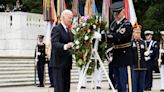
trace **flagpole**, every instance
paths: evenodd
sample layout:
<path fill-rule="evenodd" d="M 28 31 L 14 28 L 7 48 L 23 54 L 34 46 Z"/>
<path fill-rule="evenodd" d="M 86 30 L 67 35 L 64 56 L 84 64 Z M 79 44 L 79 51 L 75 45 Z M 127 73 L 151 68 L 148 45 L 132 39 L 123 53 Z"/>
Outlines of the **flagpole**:
<path fill-rule="evenodd" d="M 58 0 L 57 3 L 57 24 L 59 24 L 60 20 L 60 0 Z"/>

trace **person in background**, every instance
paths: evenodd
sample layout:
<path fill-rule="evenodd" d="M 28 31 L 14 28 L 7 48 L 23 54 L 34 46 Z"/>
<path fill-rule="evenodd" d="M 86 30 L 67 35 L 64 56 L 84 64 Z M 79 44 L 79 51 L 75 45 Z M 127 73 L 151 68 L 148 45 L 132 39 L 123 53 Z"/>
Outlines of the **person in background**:
<path fill-rule="evenodd" d="M 19 3 L 21 2 L 18 0 L 16 1 L 16 5 L 13 10 L 14 11 L 22 11 L 22 9 L 23 5 Z"/>
<path fill-rule="evenodd" d="M 144 52 L 146 51 L 145 44 L 144 40 L 141 39 L 141 27 L 142 29 L 141 25 L 135 25 L 133 28 L 133 36 L 132 45 L 133 55 L 134 67 L 135 65 L 134 70 L 134 77 L 135 89 L 136 87 L 135 92 L 142 92 L 144 91 L 145 77 L 146 71 L 147 67 L 146 69 L 146 64 L 144 56 Z"/>
<path fill-rule="evenodd" d="M 10 8 L 8 4 L 6 4 L 6 7 L 5 12 L 10 12 Z"/>
<path fill-rule="evenodd" d="M 161 88 L 160 92 L 164 92 L 164 31 L 162 31 L 160 33 L 161 35 L 161 39 L 159 49 L 159 53 L 158 62 L 160 67 L 160 71 L 161 83 Z"/>
<path fill-rule="evenodd" d="M 153 69 L 155 61 L 156 58 L 158 53 L 158 49 L 157 42 L 152 40 L 153 35 L 153 31 L 147 30 L 144 32 L 145 36 L 145 42 L 146 50 L 144 54 L 145 56 L 146 65 L 147 67 L 145 79 L 145 90 L 147 91 L 151 91 L 153 81 L 153 77 L 152 72 L 153 74 Z"/>
<path fill-rule="evenodd" d="M 44 37 L 43 35 L 39 35 L 39 37 L 38 35 L 39 41 L 36 47 L 35 52 L 35 57 L 37 65 L 37 71 L 38 75 L 39 83 L 38 87 L 44 87 L 44 72 L 45 58 L 46 57 L 45 50 L 45 45 L 43 41 Z"/>

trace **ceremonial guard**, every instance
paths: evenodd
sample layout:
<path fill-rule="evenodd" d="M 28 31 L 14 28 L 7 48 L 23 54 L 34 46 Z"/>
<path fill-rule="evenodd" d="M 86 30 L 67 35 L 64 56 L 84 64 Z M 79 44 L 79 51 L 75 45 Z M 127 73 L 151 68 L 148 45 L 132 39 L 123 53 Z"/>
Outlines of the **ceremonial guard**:
<path fill-rule="evenodd" d="M 147 30 L 144 32 L 146 40 L 145 38 L 145 40 L 146 52 L 144 53 L 145 57 L 145 59 L 147 67 L 145 79 L 145 90 L 150 91 L 151 91 L 152 85 L 153 76 L 152 78 L 153 75 L 152 74 L 155 61 L 156 56 L 157 58 L 157 52 L 158 54 L 157 50 L 158 50 L 157 42 L 152 40 L 153 31 Z"/>
<path fill-rule="evenodd" d="M 94 84 L 96 87 L 96 89 L 101 89 L 101 84 L 103 72 L 102 67 L 98 67 L 100 68 L 96 70 L 94 74 L 93 79 L 95 84 Z M 85 89 L 86 87 L 87 80 L 87 76 L 85 75 L 83 80 L 81 84 L 81 89 Z M 82 72 L 84 71 L 80 70 L 80 75 L 79 73 L 80 76 L 79 77 L 84 73 Z M 93 86 L 93 88 L 94 88 L 94 87 Z"/>
<path fill-rule="evenodd" d="M 127 92 L 127 82 L 129 87 L 129 92 L 132 92 L 133 88 L 132 86 L 133 82 L 133 73 L 135 73 L 131 70 L 134 68 L 132 60 L 132 49 L 131 42 L 133 29 L 131 23 L 125 18 L 125 14 L 124 5 L 123 1 L 119 1 L 114 3 L 113 3 L 110 8 L 112 10 L 115 20 L 111 23 L 110 27 L 111 33 L 107 35 L 107 36 L 113 45 L 113 61 L 112 61 L 114 69 L 114 73 L 116 77 L 116 81 L 118 85 L 118 92 Z"/>
<path fill-rule="evenodd" d="M 44 36 L 43 35 L 39 35 L 38 39 L 39 37 L 39 41 L 36 47 L 35 53 L 35 57 L 37 65 L 37 71 L 38 75 L 39 83 L 38 87 L 44 87 L 44 72 L 45 58 L 46 54 L 45 53 L 45 44 L 43 42 Z"/>
<path fill-rule="evenodd" d="M 141 26 L 139 25 L 137 25 L 132 28 L 134 28 L 133 31 L 133 37 L 132 44 L 133 56 L 134 66 L 135 64 L 134 71 L 134 76 L 135 74 L 134 78 L 135 88 L 135 92 L 143 92 L 144 90 L 145 77 L 146 71 L 146 64 L 144 56 L 144 53 L 146 49 L 145 47 L 145 43 L 144 40 L 141 39 Z"/>
<path fill-rule="evenodd" d="M 160 73 L 161 77 L 160 75 L 161 79 L 161 90 L 159 91 L 164 92 L 164 31 L 162 31 L 160 32 L 161 36 L 160 46 L 159 53 L 159 57 L 158 61 L 160 68 Z"/>

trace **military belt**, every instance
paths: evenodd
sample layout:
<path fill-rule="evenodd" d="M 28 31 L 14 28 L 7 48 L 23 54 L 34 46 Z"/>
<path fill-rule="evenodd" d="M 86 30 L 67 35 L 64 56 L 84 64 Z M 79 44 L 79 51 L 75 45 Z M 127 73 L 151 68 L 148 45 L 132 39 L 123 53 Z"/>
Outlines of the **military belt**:
<path fill-rule="evenodd" d="M 114 49 L 119 49 L 126 48 L 131 46 L 131 43 L 130 42 L 128 43 L 116 45 L 113 46 Z"/>

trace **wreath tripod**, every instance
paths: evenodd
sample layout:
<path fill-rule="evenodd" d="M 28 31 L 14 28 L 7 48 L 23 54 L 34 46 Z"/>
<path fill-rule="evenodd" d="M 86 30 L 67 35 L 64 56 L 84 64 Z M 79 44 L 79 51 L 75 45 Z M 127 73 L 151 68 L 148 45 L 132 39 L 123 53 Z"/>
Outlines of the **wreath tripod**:
<path fill-rule="evenodd" d="M 95 65 L 96 63 L 94 70 L 95 72 L 97 69 L 97 62 L 99 62 L 100 66 L 100 68 L 101 66 L 103 70 L 107 79 L 109 84 L 112 89 L 113 92 L 116 92 L 112 83 L 108 75 L 107 71 L 106 71 L 102 61 L 98 53 L 98 47 L 99 39 L 96 38 L 94 47 L 92 51 L 92 55 L 90 55 L 94 57 L 93 58 L 95 61 Z M 77 92 L 80 92 L 80 90 L 82 83 L 83 80 L 86 75 L 87 69 L 88 71 L 89 66 L 92 61 L 90 60 L 91 61 L 87 62 L 86 66 L 83 66 L 82 69 L 82 74 L 80 76 L 77 89 Z M 94 85 L 94 92 L 96 92 L 97 88 L 96 90 L 96 85 Z M 95 82 L 95 79 L 94 80 Z"/>

